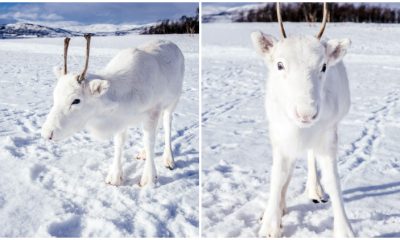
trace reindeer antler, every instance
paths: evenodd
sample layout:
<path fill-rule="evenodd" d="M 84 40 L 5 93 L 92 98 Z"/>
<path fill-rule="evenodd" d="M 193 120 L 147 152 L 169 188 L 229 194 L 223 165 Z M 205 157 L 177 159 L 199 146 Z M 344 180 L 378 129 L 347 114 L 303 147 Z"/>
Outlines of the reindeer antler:
<path fill-rule="evenodd" d="M 82 82 L 86 77 L 86 71 L 87 73 L 89 59 L 90 47 L 91 34 L 85 34 L 84 37 L 85 38 L 87 42 L 86 49 L 86 56 L 85 65 L 83 70 L 81 74 L 79 75 L 78 80 L 80 82 Z"/>
<path fill-rule="evenodd" d="M 325 2 L 324 1 L 323 12 L 323 19 L 321 28 L 319 32 L 316 37 L 319 39 L 321 39 L 325 29 L 327 21 L 328 11 L 327 3 Z M 280 26 L 281 33 L 283 38 L 285 38 L 287 37 L 283 24 L 280 9 L 280 3 L 278 2 L 276 3 L 277 19 Z"/>
<path fill-rule="evenodd" d="M 278 2 L 277 1 L 276 6 L 277 16 L 278 22 L 280 26 L 281 33 L 283 38 L 286 38 L 287 37 L 285 31 L 282 20 L 280 9 L 280 3 Z"/>
<path fill-rule="evenodd" d="M 317 36 L 318 39 L 322 39 L 321 38 L 324 32 L 327 21 L 327 17 L 328 13 L 327 3 L 325 2 L 324 2 L 323 13 L 323 19 L 321 28 Z"/>
<path fill-rule="evenodd" d="M 69 44 L 70 38 L 68 37 L 67 36 L 64 40 L 64 75 L 68 74 L 67 73 L 67 57 Z"/>

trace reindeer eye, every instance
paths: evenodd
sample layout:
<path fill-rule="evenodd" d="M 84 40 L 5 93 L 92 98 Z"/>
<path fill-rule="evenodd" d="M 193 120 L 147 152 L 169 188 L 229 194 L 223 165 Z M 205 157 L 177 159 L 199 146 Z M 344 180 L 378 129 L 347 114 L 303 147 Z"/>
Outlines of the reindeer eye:
<path fill-rule="evenodd" d="M 75 104 L 79 104 L 80 103 L 80 99 L 75 99 L 72 103 L 71 105 Z"/>
<path fill-rule="evenodd" d="M 278 62 L 277 65 L 278 70 L 283 70 L 284 68 L 284 66 L 282 62 Z"/>
<path fill-rule="evenodd" d="M 321 71 L 321 72 L 325 72 L 326 70 L 326 64 L 324 63 L 322 68 Z"/>

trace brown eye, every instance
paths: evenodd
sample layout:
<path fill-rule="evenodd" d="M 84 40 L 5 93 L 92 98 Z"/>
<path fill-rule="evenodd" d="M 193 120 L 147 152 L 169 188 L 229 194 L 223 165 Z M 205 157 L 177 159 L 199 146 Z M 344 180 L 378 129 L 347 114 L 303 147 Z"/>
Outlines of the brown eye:
<path fill-rule="evenodd" d="M 321 71 L 321 72 L 325 72 L 326 70 L 326 64 L 324 63 L 322 68 Z"/>
<path fill-rule="evenodd" d="M 277 65 L 278 70 L 283 70 L 284 68 L 284 66 L 282 62 L 278 62 Z"/>
<path fill-rule="evenodd" d="M 80 103 L 80 99 L 75 99 L 72 103 L 71 105 L 78 104 Z"/>

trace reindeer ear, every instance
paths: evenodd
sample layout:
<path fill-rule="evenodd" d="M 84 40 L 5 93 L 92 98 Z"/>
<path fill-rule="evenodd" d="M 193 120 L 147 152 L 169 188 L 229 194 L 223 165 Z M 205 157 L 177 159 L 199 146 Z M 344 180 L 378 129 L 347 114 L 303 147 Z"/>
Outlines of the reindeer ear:
<path fill-rule="evenodd" d="M 97 79 L 95 80 L 91 80 L 88 85 L 89 85 L 89 90 L 92 95 L 96 97 L 98 97 L 102 95 L 107 92 L 107 91 L 109 87 L 109 81 L 105 80 L 101 80 Z"/>
<path fill-rule="evenodd" d="M 332 66 L 339 62 L 345 55 L 347 51 L 351 44 L 351 40 L 346 38 L 347 39 L 333 39 L 326 42 L 326 51 L 328 58 L 328 64 Z"/>
<path fill-rule="evenodd" d="M 258 53 L 263 56 L 264 55 L 269 53 L 271 49 L 277 41 L 273 36 L 265 34 L 260 31 L 256 31 L 258 32 L 253 32 L 251 35 L 251 37 L 253 45 Z"/>
<path fill-rule="evenodd" d="M 58 66 L 54 66 L 53 68 L 53 72 L 54 74 L 57 78 L 57 79 L 64 75 L 64 70 L 63 68 Z"/>

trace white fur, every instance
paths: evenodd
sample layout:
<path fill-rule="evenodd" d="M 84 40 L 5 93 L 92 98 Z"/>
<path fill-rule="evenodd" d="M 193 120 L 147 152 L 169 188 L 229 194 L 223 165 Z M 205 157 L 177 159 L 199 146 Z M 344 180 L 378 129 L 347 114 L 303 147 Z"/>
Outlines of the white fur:
<path fill-rule="evenodd" d="M 58 79 L 53 95 L 54 104 L 42 128 L 42 137 L 55 141 L 64 139 L 79 131 L 86 129 L 94 136 L 98 138 L 109 138 L 114 136 L 115 152 L 114 160 L 105 182 L 114 185 L 120 185 L 122 181 L 122 174 L 121 157 L 127 128 L 142 123 L 143 127 L 146 160 L 143 174 L 140 182 L 141 186 L 156 182 L 156 171 L 154 161 L 154 148 L 156 131 L 158 120 L 162 115 L 165 132 L 165 139 L 164 160 L 166 167 L 173 168 L 174 164 L 171 147 L 171 122 L 172 114 L 181 94 L 184 71 L 184 58 L 179 48 L 174 44 L 168 41 L 154 41 L 139 47 L 123 50 L 114 57 L 103 70 L 96 74 L 88 74 L 85 82 L 79 83 L 77 74 L 69 74 L 65 75 L 59 69 L 55 69 L 55 74 Z M 79 99 L 81 103 L 70 105 L 75 99 Z"/>
<path fill-rule="evenodd" d="M 347 76 L 342 60 L 350 43 L 349 39 L 323 41 L 311 36 L 302 36 L 290 37 L 279 41 L 271 36 L 259 32 L 255 32 L 251 35 L 254 46 L 264 59 L 269 71 L 266 93 L 266 110 L 269 122 L 270 136 L 273 154 L 273 163 L 271 177 L 271 185 L 269 201 L 263 217 L 263 221 L 260 231 L 260 236 L 277 237 L 281 236 L 281 220 L 286 206 L 285 197 L 295 159 L 307 152 L 309 169 L 307 187 L 310 197 L 320 201 L 324 195 L 316 174 L 315 157 L 321 168 L 326 189 L 330 195 L 334 218 L 334 232 L 336 237 L 352 237 L 353 233 L 344 209 L 336 163 L 337 141 L 337 127 L 340 121 L 347 113 L 350 107 L 350 95 Z M 277 69 L 278 62 L 285 67 L 282 71 Z M 326 71 L 322 72 L 324 62 L 326 66 Z"/>

